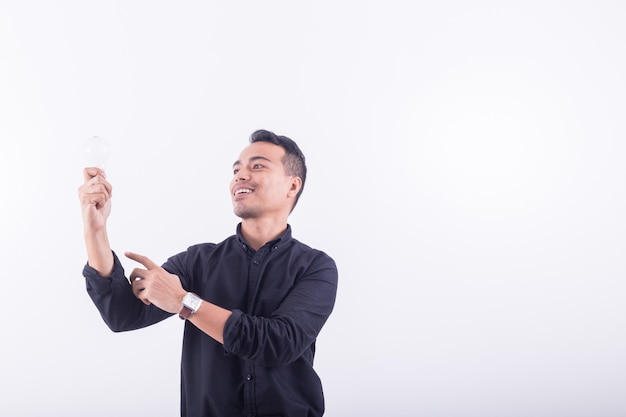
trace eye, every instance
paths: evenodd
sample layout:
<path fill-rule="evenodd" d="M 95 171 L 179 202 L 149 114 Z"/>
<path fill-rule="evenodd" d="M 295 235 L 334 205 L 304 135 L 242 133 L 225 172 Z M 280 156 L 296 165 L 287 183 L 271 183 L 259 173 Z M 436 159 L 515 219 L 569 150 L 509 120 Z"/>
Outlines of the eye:
<path fill-rule="evenodd" d="M 233 172 L 234 176 L 235 175 L 239 172 L 239 169 L 234 169 Z"/>
<path fill-rule="evenodd" d="M 257 164 L 259 163 L 253 165 L 253 169 L 259 169 L 263 168 L 263 165 L 261 164 Z"/>

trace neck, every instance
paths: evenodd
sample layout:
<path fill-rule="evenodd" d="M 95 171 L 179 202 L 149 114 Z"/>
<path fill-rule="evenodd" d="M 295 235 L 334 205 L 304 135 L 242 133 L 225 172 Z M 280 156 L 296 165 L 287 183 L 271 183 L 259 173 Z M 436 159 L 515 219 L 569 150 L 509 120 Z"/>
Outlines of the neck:
<path fill-rule="evenodd" d="M 287 219 L 276 220 L 274 219 L 256 219 L 243 219 L 241 230 L 243 236 L 246 241 L 255 251 L 259 249 L 268 242 L 277 238 L 287 229 Z"/>

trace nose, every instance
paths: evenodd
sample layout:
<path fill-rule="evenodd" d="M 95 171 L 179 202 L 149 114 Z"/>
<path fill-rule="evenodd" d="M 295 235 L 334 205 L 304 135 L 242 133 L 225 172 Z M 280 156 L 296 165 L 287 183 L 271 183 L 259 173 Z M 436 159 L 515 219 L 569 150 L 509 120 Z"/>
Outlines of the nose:
<path fill-rule="evenodd" d="M 234 177 L 235 182 L 242 181 L 240 180 L 245 180 L 249 179 L 249 176 L 247 171 L 243 168 L 242 168 L 238 170 Z"/>

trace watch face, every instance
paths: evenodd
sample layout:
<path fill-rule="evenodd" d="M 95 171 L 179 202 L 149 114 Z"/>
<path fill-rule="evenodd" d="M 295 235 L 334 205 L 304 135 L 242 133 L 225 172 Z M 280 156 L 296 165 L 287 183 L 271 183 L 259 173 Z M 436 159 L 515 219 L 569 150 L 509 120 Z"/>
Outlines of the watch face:
<path fill-rule="evenodd" d="M 192 293 L 187 293 L 183 299 L 183 305 L 184 305 L 189 308 L 193 311 L 196 312 L 199 307 L 202 301 L 198 296 Z"/>

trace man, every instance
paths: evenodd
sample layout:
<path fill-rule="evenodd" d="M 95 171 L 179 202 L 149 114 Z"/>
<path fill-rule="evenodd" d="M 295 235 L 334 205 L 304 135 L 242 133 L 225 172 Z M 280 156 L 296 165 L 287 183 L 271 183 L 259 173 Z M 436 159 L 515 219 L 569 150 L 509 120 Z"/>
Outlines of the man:
<path fill-rule="evenodd" d="M 85 183 L 79 188 L 88 260 L 83 272 L 89 294 L 108 326 L 115 332 L 142 328 L 177 314 L 186 321 L 181 364 L 181 415 L 193 417 L 266 416 L 317 417 L 324 413 L 324 401 L 321 383 L 313 368 L 316 338 L 335 305 L 337 270 L 334 261 L 325 253 L 311 248 L 292 238 L 288 218 L 302 192 L 306 178 L 305 158 L 294 140 L 260 129 L 251 135 L 250 142 L 234 164 L 230 190 L 235 214 L 242 219 L 235 234 L 218 244 L 208 243 L 195 245 L 167 260 L 161 267 L 143 255 L 127 252 L 125 256 L 142 264 L 144 268 L 134 269 L 127 279 L 119 260 L 109 244 L 105 223 L 111 211 L 112 188 L 101 169 L 89 168 L 84 169 Z"/>

